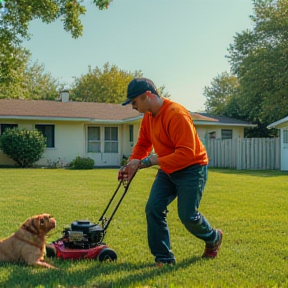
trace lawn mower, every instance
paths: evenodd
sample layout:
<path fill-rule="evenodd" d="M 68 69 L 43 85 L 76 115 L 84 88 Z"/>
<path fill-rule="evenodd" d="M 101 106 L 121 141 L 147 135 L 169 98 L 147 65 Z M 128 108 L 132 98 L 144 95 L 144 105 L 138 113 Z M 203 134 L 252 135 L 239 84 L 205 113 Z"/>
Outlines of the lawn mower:
<path fill-rule="evenodd" d="M 90 222 L 89 220 L 78 220 L 72 223 L 70 227 L 66 228 L 62 231 L 62 236 L 61 238 L 46 245 L 46 257 L 56 257 L 64 260 L 69 259 L 73 260 L 86 259 L 97 259 L 101 262 L 106 261 L 113 261 L 117 260 L 117 256 L 116 252 L 107 246 L 103 241 L 106 232 L 110 223 L 128 190 L 130 184 L 135 175 L 135 173 L 129 182 L 123 178 L 123 174 L 120 169 L 118 176 L 119 183 L 117 188 L 97 223 Z M 123 184 L 124 191 L 117 204 L 114 199 L 119 189 Z M 108 219 L 105 214 L 113 202 L 115 207 L 111 214 L 111 215 Z"/>

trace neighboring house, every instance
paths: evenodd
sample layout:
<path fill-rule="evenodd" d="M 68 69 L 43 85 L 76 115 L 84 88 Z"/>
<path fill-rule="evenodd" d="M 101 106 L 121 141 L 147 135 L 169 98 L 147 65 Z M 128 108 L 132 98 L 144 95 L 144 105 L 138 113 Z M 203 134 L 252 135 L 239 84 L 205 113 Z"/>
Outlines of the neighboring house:
<path fill-rule="evenodd" d="M 8 128 L 18 127 L 30 130 L 37 129 L 43 133 L 47 140 L 47 146 L 41 159 L 36 164 L 42 166 L 47 166 L 52 163 L 57 163 L 68 164 L 78 156 L 83 157 L 89 157 L 93 159 L 96 167 L 111 166 L 119 166 L 123 155 L 129 156 L 133 146 L 137 140 L 140 125 L 143 115 L 137 111 L 132 109 L 131 105 L 124 106 L 117 104 L 86 102 L 69 102 L 67 97 L 61 101 L 0 99 L 0 135 Z M 213 138 L 228 139 L 244 137 L 244 127 L 255 127 L 255 125 L 245 122 L 227 118 L 213 116 L 203 113 L 191 113 L 196 128 L 201 139 L 205 141 L 206 137 Z M 14 165 L 14 162 L 6 155 L 0 151 L 0 165 Z"/>
<path fill-rule="evenodd" d="M 229 139 L 244 138 L 244 128 L 250 128 L 257 127 L 257 125 L 244 121 L 226 117 L 224 116 L 214 115 L 206 113 L 198 112 L 191 112 L 192 117 L 199 136 L 202 140 L 213 139 L 223 139 L 221 140 Z"/>
<path fill-rule="evenodd" d="M 288 116 L 286 117 L 281 119 L 267 126 L 268 130 L 269 129 L 273 128 L 280 129 L 280 160 L 281 158 L 280 165 L 280 170 L 283 171 L 288 171 Z"/>

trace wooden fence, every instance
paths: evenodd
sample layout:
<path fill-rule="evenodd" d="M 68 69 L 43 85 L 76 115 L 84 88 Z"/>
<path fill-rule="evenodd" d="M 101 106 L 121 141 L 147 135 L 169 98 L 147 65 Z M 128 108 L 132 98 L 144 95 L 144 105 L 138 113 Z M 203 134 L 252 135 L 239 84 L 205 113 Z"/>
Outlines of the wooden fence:
<path fill-rule="evenodd" d="M 203 140 L 207 150 L 209 158 L 209 167 L 229 168 L 233 169 L 270 170 L 276 170 L 280 169 L 280 138 L 246 138 L 242 139 L 231 139 L 227 140 L 215 139 L 211 139 Z"/>

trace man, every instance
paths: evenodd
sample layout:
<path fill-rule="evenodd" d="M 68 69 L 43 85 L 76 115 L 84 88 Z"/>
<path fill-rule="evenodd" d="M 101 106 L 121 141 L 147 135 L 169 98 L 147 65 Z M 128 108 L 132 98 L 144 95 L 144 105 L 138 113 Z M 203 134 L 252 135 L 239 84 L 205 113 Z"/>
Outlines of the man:
<path fill-rule="evenodd" d="M 199 213 L 198 209 L 207 178 L 207 169 L 208 159 L 206 150 L 198 136 L 189 112 L 185 108 L 178 104 L 160 96 L 153 82 L 146 78 L 135 78 L 128 84 L 127 99 L 122 105 L 132 104 L 132 108 L 144 114 L 141 125 L 138 139 L 127 164 L 120 172 L 129 182 L 138 169 L 147 168 L 154 165 L 160 166 L 151 190 L 145 211 L 147 220 L 148 232 L 148 243 L 156 263 L 160 267 L 164 264 L 175 264 L 175 257 L 170 248 L 170 238 L 167 223 L 167 206 L 178 196 L 178 214 L 181 221 L 189 232 L 206 243 L 206 247 L 202 257 L 209 258 L 216 257 L 222 241 L 222 231 L 218 229 L 213 229 L 203 215 Z M 153 147 L 156 154 L 151 154 Z"/>

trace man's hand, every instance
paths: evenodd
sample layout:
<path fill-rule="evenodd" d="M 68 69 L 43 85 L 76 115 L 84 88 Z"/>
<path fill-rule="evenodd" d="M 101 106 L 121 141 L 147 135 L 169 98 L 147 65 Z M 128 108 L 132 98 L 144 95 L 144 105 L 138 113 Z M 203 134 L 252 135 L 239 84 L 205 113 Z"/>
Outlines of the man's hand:
<path fill-rule="evenodd" d="M 126 165 L 119 170 L 119 174 L 122 176 L 120 178 L 124 180 L 129 182 L 138 169 L 146 168 L 150 167 L 154 165 L 159 165 L 158 159 L 157 155 L 151 154 L 151 155 L 145 158 L 140 161 L 139 159 L 133 159 L 129 161 Z"/>
<path fill-rule="evenodd" d="M 130 181 L 133 176 L 137 171 L 139 168 L 139 166 L 140 160 L 136 159 L 132 159 L 123 167 L 121 169 L 119 172 L 120 172 L 122 176 L 124 181 Z"/>

